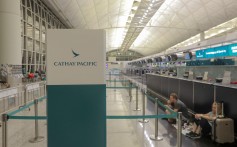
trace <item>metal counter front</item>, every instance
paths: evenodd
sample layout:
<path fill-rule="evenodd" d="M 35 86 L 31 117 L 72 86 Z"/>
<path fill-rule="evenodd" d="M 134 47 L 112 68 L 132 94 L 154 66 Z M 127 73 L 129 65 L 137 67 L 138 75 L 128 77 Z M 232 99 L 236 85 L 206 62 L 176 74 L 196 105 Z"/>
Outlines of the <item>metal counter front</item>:
<path fill-rule="evenodd" d="M 182 101 L 186 104 L 189 109 L 197 113 L 205 113 L 210 112 L 212 108 L 212 104 L 214 100 L 221 101 L 225 102 L 224 103 L 224 110 L 225 116 L 229 117 L 234 119 L 235 123 L 235 133 L 237 133 L 237 105 L 236 107 L 237 101 L 237 86 L 235 85 L 225 85 L 202 81 L 186 79 L 182 78 L 172 77 L 155 74 L 147 74 L 147 86 L 148 90 L 151 90 L 167 98 L 168 99 L 170 93 L 174 92 L 177 93 L 181 101 Z"/>

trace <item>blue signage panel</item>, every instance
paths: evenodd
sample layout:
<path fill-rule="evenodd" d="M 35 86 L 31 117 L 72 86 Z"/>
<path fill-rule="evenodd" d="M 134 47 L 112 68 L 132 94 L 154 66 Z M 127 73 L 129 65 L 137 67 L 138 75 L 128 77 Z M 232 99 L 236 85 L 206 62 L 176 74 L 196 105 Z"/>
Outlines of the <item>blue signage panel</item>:
<path fill-rule="evenodd" d="M 237 56 L 237 44 L 231 44 L 233 45 L 229 45 L 229 47 L 228 47 L 230 52 L 230 56 Z"/>
<path fill-rule="evenodd" d="M 201 58 L 205 58 L 205 50 L 198 50 L 200 51 L 196 51 L 196 57 L 197 59 Z"/>
<path fill-rule="evenodd" d="M 218 57 L 229 56 L 229 53 L 227 49 L 227 46 L 222 46 L 220 47 L 211 48 L 206 50 L 205 51 L 205 58 L 214 58 Z"/>
<path fill-rule="evenodd" d="M 210 48 L 203 50 L 196 51 L 196 59 L 207 58 L 216 58 L 220 57 L 233 56 L 237 56 L 237 44 L 231 44 L 233 45 L 220 46 L 218 47 Z"/>

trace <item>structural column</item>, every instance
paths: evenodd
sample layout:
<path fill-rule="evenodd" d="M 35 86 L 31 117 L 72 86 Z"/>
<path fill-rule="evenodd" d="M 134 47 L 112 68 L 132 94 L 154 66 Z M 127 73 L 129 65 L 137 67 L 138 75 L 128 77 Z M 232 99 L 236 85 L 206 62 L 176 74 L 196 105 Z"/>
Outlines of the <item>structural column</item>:
<path fill-rule="evenodd" d="M 21 63 L 21 24 L 20 5 L 20 0 L 0 0 L 0 64 L 9 64 L 20 65 Z"/>

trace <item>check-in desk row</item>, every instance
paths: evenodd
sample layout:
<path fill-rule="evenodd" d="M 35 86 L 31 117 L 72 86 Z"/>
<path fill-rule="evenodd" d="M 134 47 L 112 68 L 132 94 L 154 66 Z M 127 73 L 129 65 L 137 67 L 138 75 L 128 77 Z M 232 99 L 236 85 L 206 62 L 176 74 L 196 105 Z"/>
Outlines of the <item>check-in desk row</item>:
<path fill-rule="evenodd" d="M 147 87 L 148 91 L 150 90 L 167 98 L 169 97 L 170 93 L 174 92 L 179 95 L 180 100 L 184 102 L 190 110 L 191 110 L 197 113 L 206 113 L 211 111 L 212 104 L 214 100 L 221 101 L 225 102 L 224 103 L 224 112 L 227 117 L 232 117 L 235 121 L 235 133 L 237 133 L 237 86 L 235 85 L 226 85 L 208 82 L 181 78 L 166 76 L 155 74 L 146 74 L 147 83 Z"/>

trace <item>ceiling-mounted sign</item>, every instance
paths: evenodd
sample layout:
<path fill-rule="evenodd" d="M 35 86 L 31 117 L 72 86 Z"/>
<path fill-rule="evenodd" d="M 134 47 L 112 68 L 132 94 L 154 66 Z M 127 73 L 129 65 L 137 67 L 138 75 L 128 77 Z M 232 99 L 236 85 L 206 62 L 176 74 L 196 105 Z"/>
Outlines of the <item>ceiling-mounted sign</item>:
<path fill-rule="evenodd" d="M 230 45 L 220 46 L 218 47 L 210 48 L 203 50 L 196 51 L 196 59 L 207 58 L 215 58 L 222 57 L 233 56 L 237 56 L 237 44 L 232 44 Z"/>
<path fill-rule="evenodd" d="M 229 53 L 227 49 L 227 46 L 222 46 L 220 47 L 212 48 L 205 50 L 205 58 L 213 58 L 220 57 L 229 56 Z"/>
<path fill-rule="evenodd" d="M 229 45 L 230 56 L 237 56 L 237 44 L 231 44 L 233 45 Z"/>

